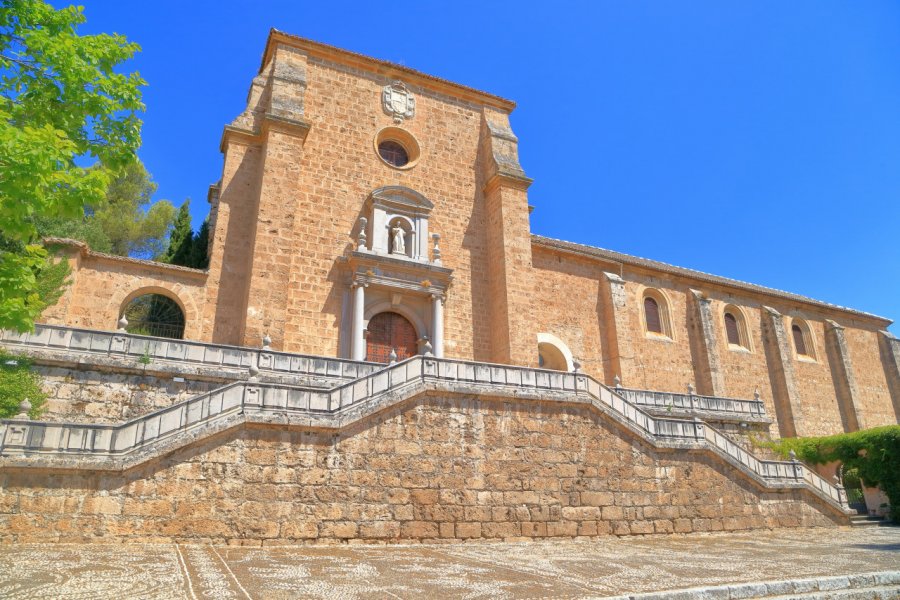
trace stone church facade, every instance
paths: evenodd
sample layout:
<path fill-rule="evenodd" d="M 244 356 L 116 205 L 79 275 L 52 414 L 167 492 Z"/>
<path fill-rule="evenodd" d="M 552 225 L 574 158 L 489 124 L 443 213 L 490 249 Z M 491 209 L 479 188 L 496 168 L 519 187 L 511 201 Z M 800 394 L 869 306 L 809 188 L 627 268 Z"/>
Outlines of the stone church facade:
<path fill-rule="evenodd" d="M 376 539 L 504 538 L 678 532 L 847 523 L 843 489 L 801 464 L 766 459 L 750 438 L 828 434 L 897 423 L 900 416 L 900 342 L 885 330 L 890 320 L 793 294 L 530 233 L 527 177 L 519 162 L 510 101 L 408 69 L 273 30 L 243 112 L 223 130 L 223 176 L 210 190 L 210 263 L 205 271 L 99 254 L 81 244 L 57 239 L 73 268 L 73 284 L 32 336 L 3 335 L 5 347 L 30 354 L 47 378 L 51 399 L 42 423 L 18 419 L 2 424 L 0 515 L 4 539 L 193 539 L 261 541 Z M 177 320 L 170 331 L 137 329 L 129 307 L 149 297 L 165 299 Z"/>

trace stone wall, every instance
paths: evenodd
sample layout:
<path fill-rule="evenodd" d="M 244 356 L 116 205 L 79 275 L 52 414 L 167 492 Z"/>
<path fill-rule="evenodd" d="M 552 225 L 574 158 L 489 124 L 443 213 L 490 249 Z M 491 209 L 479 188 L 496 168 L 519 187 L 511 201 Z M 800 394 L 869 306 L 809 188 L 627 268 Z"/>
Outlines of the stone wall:
<path fill-rule="evenodd" d="M 5 542 L 48 541 L 208 541 L 244 544 L 361 540 L 408 541 L 628 535 L 838 525 L 847 518 L 808 492 L 797 490 L 774 493 L 759 489 L 732 467 L 704 454 L 653 450 L 588 408 L 433 396 L 420 399 L 375 415 L 339 433 L 259 426 L 234 429 L 124 473 L 55 472 L 5 469 L 0 474 L 0 540 Z"/>
<path fill-rule="evenodd" d="M 43 390 L 48 394 L 46 410 L 40 417 L 41 421 L 110 424 L 119 423 L 180 402 L 192 396 L 207 392 L 223 385 L 224 381 L 204 381 L 181 377 L 182 381 L 176 381 L 172 375 L 160 375 L 138 371 L 133 373 L 90 370 L 57 366 L 35 365 L 34 370 L 43 377 Z"/>
<path fill-rule="evenodd" d="M 203 301 L 206 275 L 204 271 L 171 265 L 108 255 L 91 251 L 83 243 L 69 242 L 63 247 L 62 254 L 69 261 L 72 271 L 70 278 L 72 282 L 66 289 L 60 301 L 42 314 L 41 322 L 68 326 L 111 331 L 116 330 L 118 320 L 128 302 L 139 295 L 154 293 L 165 295 L 176 300 L 185 315 L 185 339 L 202 339 Z"/>
<path fill-rule="evenodd" d="M 865 428 L 899 422 L 898 400 L 893 398 L 887 374 L 892 367 L 879 346 L 878 324 L 852 314 L 717 285 L 680 275 L 625 265 L 601 258 L 587 258 L 538 242 L 532 249 L 537 282 L 532 312 L 535 334 L 548 331 L 560 339 L 580 361 L 585 372 L 609 385 L 617 374 L 626 387 L 685 393 L 688 382 L 703 394 L 750 399 L 758 389 L 770 417 L 789 420 L 788 424 L 776 421 L 773 435 L 828 435 L 855 428 L 846 413 L 854 411 Z M 666 299 L 671 337 L 647 334 L 642 310 L 643 294 L 648 287 L 660 291 Z M 749 347 L 745 348 L 728 345 L 723 316 L 727 305 L 738 307 L 743 314 Z M 798 357 L 794 350 L 790 327 L 793 318 L 803 318 L 811 329 L 814 357 Z M 829 350 L 826 329 L 834 327 L 828 322 L 837 323 L 846 342 L 841 355 Z M 775 318 L 783 325 L 784 339 L 778 341 L 765 324 Z M 695 293 L 699 293 L 706 306 L 708 323 L 704 330 Z M 774 306 L 779 316 L 773 318 L 767 307 Z M 712 383 L 716 389 L 703 389 Z"/>

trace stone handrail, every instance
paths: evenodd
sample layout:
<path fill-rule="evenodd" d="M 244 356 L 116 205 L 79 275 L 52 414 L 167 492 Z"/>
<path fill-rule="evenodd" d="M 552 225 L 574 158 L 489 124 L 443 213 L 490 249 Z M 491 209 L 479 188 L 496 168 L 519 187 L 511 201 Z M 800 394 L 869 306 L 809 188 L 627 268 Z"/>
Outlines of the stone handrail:
<path fill-rule="evenodd" d="M 237 382 L 118 425 L 92 425 L 39 422 L 13 419 L 0 422 L 0 465 L 48 466 L 48 461 L 58 467 L 124 468 L 146 459 L 145 450 L 170 439 L 182 445 L 241 422 L 262 422 L 339 428 L 379 410 L 429 390 L 451 393 L 481 393 L 493 396 L 549 401 L 589 403 L 658 448 L 708 449 L 766 488 L 804 487 L 846 513 L 846 494 L 797 461 L 763 461 L 701 420 L 653 417 L 598 381 L 581 374 L 417 356 L 325 391 L 256 381 Z M 187 439 L 179 442 L 178 435 L 184 433 Z M 78 459 L 67 464 L 65 458 Z M 133 460 L 121 461 L 133 454 Z"/>
<path fill-rule="evenodd" d="M 382 368 L 380 364 L 288 353 L 270 350 L 146 336 L 119 331 L 114 332 L 74 328 L 56 325 L 36 324 L 33 333 L 20 333 L 4 330 L 0 331 L 0 343 L 8 348 L 29 350 L 44 349 L 57 352 L 68 352 L 100 358 L 128 359 L 136 365 L 167 364 L 183 368 L 187 366 L 202 367 L 224 374 L 230 370 L 232 375 L 242 377 L 252 367 L 274 374 L 314 376 L 324 378 L 353 379 L 370 374 Z"/>
<path fill-rule="evenodd" d="M 650 409 L 667 410 L 682 412 L 704 412 L 727 418 L 742 419 L 755 421 L 760 420 L 769 420 L 763 401 L 758 399 L 750 400 L 722 397 L 624 388 L 615 388 L 615 392 L 620 394 L 636 405 Z"/>

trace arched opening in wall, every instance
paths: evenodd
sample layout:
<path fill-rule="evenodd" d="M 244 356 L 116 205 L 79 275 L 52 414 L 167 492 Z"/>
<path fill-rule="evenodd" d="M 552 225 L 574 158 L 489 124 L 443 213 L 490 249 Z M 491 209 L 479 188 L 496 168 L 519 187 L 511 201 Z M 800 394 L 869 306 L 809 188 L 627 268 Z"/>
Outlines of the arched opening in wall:
<path fill-rule="evenodd" d="M 643 319 L 646 333 L 651 337 L 664 338 L 673 339 L 669 315 L 669 305 L 667 299 L 659 290 L 647 288 L 644 292 L 641 306 L 643 315 Z"/>
<path fill-rule="evenodd" d="M 866 514 L 867 508 L 861 480 L 857 469 L 849 468 L 842 464 L 839 468 L 841 482 L 845 489 L 849 506 L 854 510 L 861 514 Z"/>
<path fill-rule="evenodd" d="M 737 307 L 733 305 L 727 305 L 724 310 L 723 316 L 725 328 L 726 339 L 730 349 L 745 350 L 750 350 L 750 342 L 746 324 L 746 320 L 742 311 Z"/>
<path fill-rule="evenodd" d="M 393 312 L 382 312 L 372 317 L 369 321 L 367 329 L 366 348 L 366 360 L 372 362 L 386 363 L 390 362 L 390 355 L 392 350 L 396 353 L 398 361 L 408 358 L 418 353 L 418 337 L 415 329 L 411 322 L 400 314 Z"/>
<path fill-rule="evenodd" d="M 538 344 L 539 360 L 539 368 L 563 371 L 568 371 L 564 355 L 552 344 Z"/>
<path fill-rule="evenodd" d="M 546 333 L 539 333 L 537 337 L 538 345 L 538 364 L 540 368 L 554 370 L 564 371 L 568 372 L 574 370 L 574 359 L 570 350 L 564 342 L 552 334 Z"/>
<path fill-rule="evenodd" d="M 134 334 L 179 339 L 183 339 L 185 326 L 185 316 L 183 311 L 176 301 L 166 296 L 159 294 L 144 294 L 133 299 L 126 304 L 121 312 L 127 321 L 126 331 Z"/>
<path fill-rule="evenodd" d="M 807 323 L 800 319 L 793 319 L 791 326 L 792 337 L 796 356 L 800 357 L 815 360 L 815 351 L 810 329 Z"/>

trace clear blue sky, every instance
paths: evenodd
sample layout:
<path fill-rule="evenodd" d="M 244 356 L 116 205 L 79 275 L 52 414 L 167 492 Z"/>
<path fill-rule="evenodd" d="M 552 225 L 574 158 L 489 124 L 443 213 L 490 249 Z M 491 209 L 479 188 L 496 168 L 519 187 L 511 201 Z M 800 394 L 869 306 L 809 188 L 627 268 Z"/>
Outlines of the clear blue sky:
<path fill-rule="evenodd" d="M 524 169 L 535 181 L 530 190 L 533 232 L 629 253 L 806 295 L 900 320 L 900 4 L 896 2 L 761 1 L 557 2 L 229 2 L 135 2 L 83 0 L 88 21 L 84 32 L 118 32 L 141 44 L 144 51 L 131 63 L 148 81 L 142 157 L 160 187 L 157 196 L 178 203 L 190 196 L 195 225 L 207 215 L 206 188 L 221 175 L 219 145 L 222 127 L 241 111 L 270 27 L 397 63 L 513 99 L 519 104 L 512 117 Z"/>

